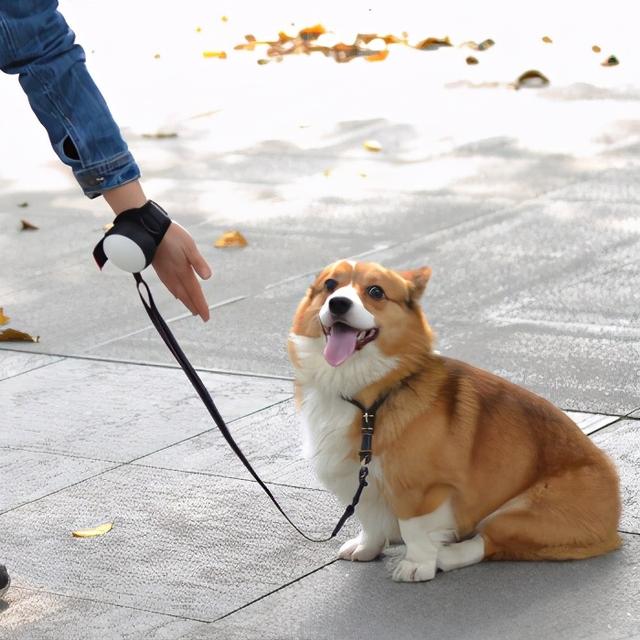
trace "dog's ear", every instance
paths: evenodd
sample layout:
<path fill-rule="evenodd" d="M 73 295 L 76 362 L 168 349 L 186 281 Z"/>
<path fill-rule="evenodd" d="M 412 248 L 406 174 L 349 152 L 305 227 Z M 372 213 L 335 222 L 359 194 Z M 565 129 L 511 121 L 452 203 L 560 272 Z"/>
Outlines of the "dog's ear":
<path fill-rule="evenodd" d="M 409 288 L 409 297 L 408 302 L 410 304 L 420 299 L 425 290 L 432 273 L 432 268 L 426 266 L 415 269 L 401 272 L 401 276 L 408 282 Z"/>

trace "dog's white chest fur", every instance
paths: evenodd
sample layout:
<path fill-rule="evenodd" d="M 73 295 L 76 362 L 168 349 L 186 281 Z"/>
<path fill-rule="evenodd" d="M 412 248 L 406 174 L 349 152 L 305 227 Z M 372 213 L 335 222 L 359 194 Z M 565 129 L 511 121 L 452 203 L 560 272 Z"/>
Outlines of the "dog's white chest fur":
<path fill-rule="evenodd" d="M 339 367 L 331 367 L 323 357 L 324 338 L 310 338 L 293 335 L 289 338 L 294 342 L 299 365 L 297 378 L 302 394 L 303 455 L 313 462 L 318 479 L 343 502 L 350 502 L 357 486 L 359 464 L 353 456 L 354 443 L 350 435 L 351 425 L 359 412 L 357 408 L 342 398 L 354 396 L 362 389 L 384 376 L 397 365 L 397 359 L 383 355 L 373 343 L 355 354 Z M 379 478 L 379 466 L 376 461 L 376 474 Z"/>

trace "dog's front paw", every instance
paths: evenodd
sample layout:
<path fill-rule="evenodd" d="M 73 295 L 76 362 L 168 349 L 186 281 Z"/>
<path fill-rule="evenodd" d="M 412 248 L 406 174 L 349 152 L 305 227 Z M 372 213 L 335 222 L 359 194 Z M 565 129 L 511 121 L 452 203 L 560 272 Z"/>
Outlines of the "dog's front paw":
<path fill-rule="evenodd" d="M 395 568 L 392 575 L 393 580 L 397 582 L 419 582 L 431 580 L 435 577 L 437 568 L 436 565 L 436 560 L 434 557 L 433 561 L 418 563 L 405 559 L 401 560 Z"/>
<path fill-rule="evenodd" d="M 339 558 L 352 561 L 359 561 L 364 562 L 372 560 L 379 556 L 382 551 L 381 545 L 372 544 L 364 539 L 361 534 L 343 544 L 340 549 L 338 554 Z"/>

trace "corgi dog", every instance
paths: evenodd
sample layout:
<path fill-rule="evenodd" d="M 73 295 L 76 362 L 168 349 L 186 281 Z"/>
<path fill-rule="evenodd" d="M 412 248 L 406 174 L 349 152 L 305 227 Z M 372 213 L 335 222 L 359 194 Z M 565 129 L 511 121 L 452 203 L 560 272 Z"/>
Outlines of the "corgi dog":
<path fill-rule="evenodd" d="M 405 582 L 427 581 L 435 577 L 437 570 L 449 571 L 487 560 L 561 560 L 586 558 L 615 550 L 621 543 L 617 530 L 621 507 L 618 476 L 612 463 L 565 413 L 535 394 L 490 373 L 433 352 L 433 334 L 419 302 L 432 272 L 428 267 L 396 273 L 377 264 L 341 260 L 322 270 L 296 310 L 288 344 L 289 356 L 295 370 L 296 397 L 303 424 L 303 454 L 313 461 L 318 479 L 345 504 L 350 503 L 358 485 L 362 413 L 349 399 L 366 408 L 378 403 L 367 483 L 356 512 L 362 530 L 340 548 L 339 558 L 365 562 L 377 558 L 388 543 L 404 542 L 407 550 L 393 571 L 393 580 Z"/>

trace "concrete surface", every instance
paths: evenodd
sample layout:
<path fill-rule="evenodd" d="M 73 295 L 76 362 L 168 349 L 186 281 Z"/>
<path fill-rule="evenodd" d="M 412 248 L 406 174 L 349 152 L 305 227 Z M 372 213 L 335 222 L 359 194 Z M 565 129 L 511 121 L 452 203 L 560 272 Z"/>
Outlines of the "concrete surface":
<path fill-rule="evenodd" d="M 612 2 L 605 16 L 596 4 L 542 1 L 523 20 L 520 8 L 495 1 L 430 9 L 417 3 L 352 3 L 329 0 L 313 11 L 291 0 L 241 7 L 184 2 L 180 12 L 159 3 L 114 1 L 108 15 L 97 1 L 62 0 L 62 7 L 87 49 L 90 66 L 143 170 L 145 190 L 190 231 L 216 273 L 204 286 L 213 314 L 207 325 L 194 318 L 147 272 L 156 301 L 258 471 L 304 529 L 318 535 L 328 532 L 341 511 L 300 456 L 300 439 L 285 343 L 293 310 L 318 270 L 338 257 L 370 258 L 399 269 L 429 264 L 434 274 L 423 302 L 442 352 L 494 371 L 545 396 L 562 408 L 611 456 L 621 473 L 623 549 L 602 558 L 568 563 L 486 563 L 438 577 L 429 584 L 399 585 L 390 582 L 388 566 L 402 549 L 391 549 L 383 561 L 356 565 L 335 560 L 338 542 L 312 546 L 292 531 L 237 462 L 147 319 L 130 276 L 109 267 L 99 274 L 89 255 L 110 217 L 102 200 L 87 201 L 53 155 L 14 78 L 0 77 L 0 142 L 0 221 L 0 303 L 14 327 L 40 336 L 39 343 L 0 343 L 0 561 L 8 565 L 14 584 L 0 607 L 0 636 L 3 640 L 237 638 L 553 638 L 611 640 L 640 637 L 640 513 L 638 477 L 640 442 L 640 136 L 637 37 L 628 5 Z M 429 53 L 395 47 L 385 62 L 337 64 L 311 55 L 258 66 L 259 54 L 233 51 L 246 32 L 269 38 L 283 27 L 320 22 L 350 32 L 411 32 L 412 38 L 449 33 L 454 43 L 491 37 L 497 41 L 474 68 L 463 64 L 468 51 L 457 46 Z M 552 81 L 547 89 L 514 91 L 506 88 L 525 68 L 540 68 Z M 244 250 L 215 251 L 212 240 L 235 227 L 250 241 Z M 104 537 L 78 541 L 70 531 L 109 521 L 115 528 Z M 208 49 L 227 49 L 228 60 L 202 59 Z M 383 151 L 373 155 L 361 146 L 367 138 L 380 141 Z M 19 232 L 20 217 L 39 225 L 39 231 Z M 599 65 L 610 52 L 620 57 L 618 68 Z M 144 137 L 161 131 L 178 134 L 165 140 Z M 128 48 L 114 47 L 113 29 Z"/>

